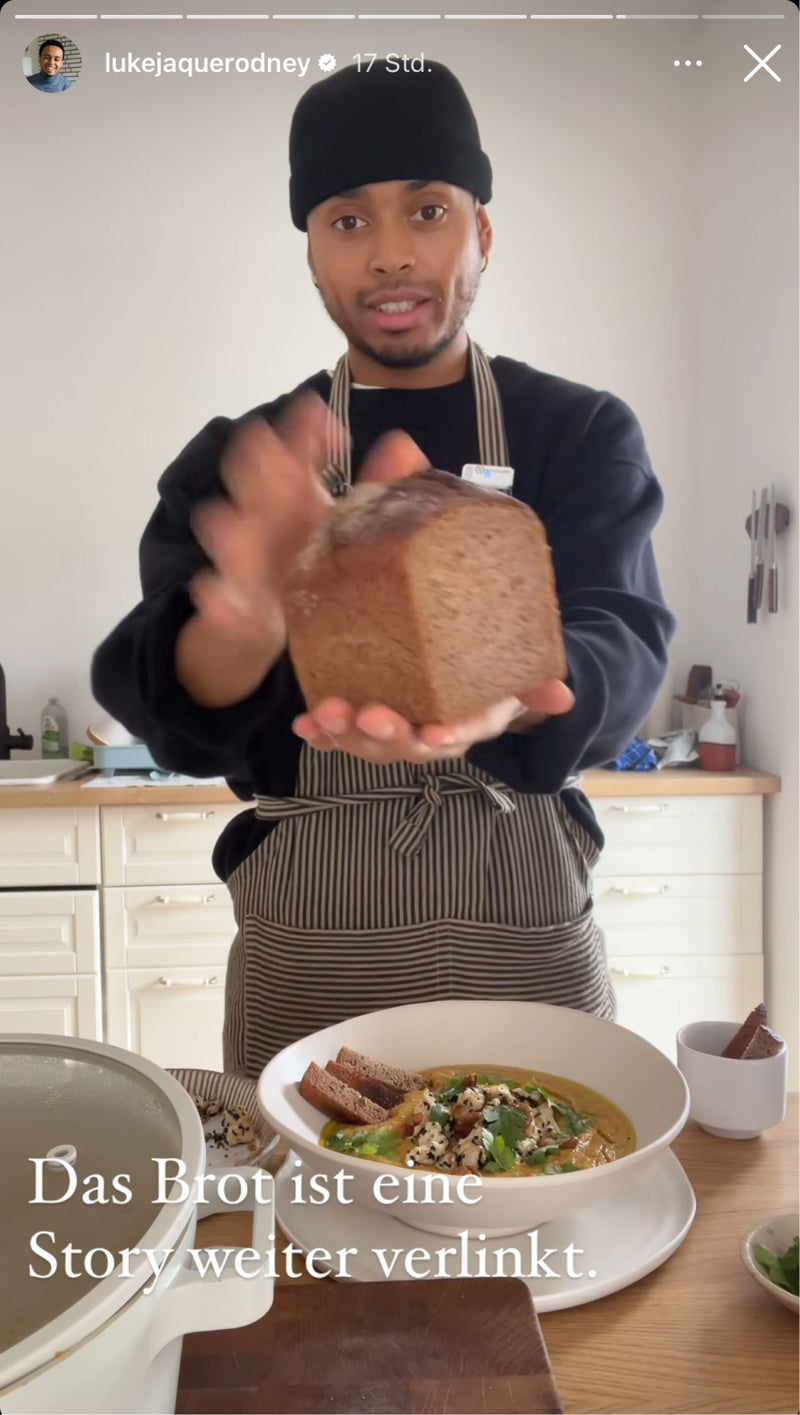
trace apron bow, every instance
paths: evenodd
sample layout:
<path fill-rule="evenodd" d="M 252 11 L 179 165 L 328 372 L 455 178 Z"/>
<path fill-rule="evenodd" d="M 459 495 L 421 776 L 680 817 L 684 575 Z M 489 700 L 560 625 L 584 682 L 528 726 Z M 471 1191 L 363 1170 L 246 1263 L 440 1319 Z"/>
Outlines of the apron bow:
<path fill-rule="evenodd" d="M 461 777 L 456 773 L 425 775 L 421 780 L 418 798 L 408 814 L 389 838 L 390 847 L 407 856 L 419 854 L 436 812 L 442 805 L 447 791 L 445 783 L 449 780 L 454 783 L 454 790 L 463 789 L 460 782 L 466 782 L 473 791 L 478 788 L 501 815 L 508 815 L 516 809 L 514 802 L 501 790 L 488 783 L 481 782 L 466 776 Z"/>

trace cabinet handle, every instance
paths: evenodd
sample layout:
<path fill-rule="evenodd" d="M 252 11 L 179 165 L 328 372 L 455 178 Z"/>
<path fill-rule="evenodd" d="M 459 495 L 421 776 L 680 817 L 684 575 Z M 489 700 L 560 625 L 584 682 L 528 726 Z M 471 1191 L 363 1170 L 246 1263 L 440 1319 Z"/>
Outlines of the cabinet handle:
<path fill-rule="evenodd" d="M 215 815 L 215 811 L 209 810 L 210 811 L 161 812 L 163 811 L 156 812 L 156 819 L 166 822 L 169 821 L 187 821 L 212 819 Z"/>
<path fill-rule="evenodd" d="M 206 978 L 186 979 L 175 979 L 164 977 L 159 977 L 153 986 L 169 988 L 171 987 L 189 989 L 195 989 L 207 987 L 217 984 L 219 980 L 218 976 L 214 975 Z"/>
<path fill-rule="evenodd" d="M 656 897 L 665 895 L 669 893 L 669 885 L 661 885 L 657 886 L 640 888 L 632 888 L 617 886 L 610 886 L 607 893 L 631 898 L 644 897 Z"/>
<path fill-rule="evenodd" d="M 670 807 L 669 802 L 662 802 L 654 804 L 635 806 L 627 804 L 621 805 L 613 805 L 608 809 L 613 813 L 622 813 L 635 815 L 654 814 L 662 814 L 669 811 Z"/>
<path fill-rule="evenodd" d="M 154 902 L 161 907 L 184 906 L 204 906 L 212 904 L 216 902 L 217 898 L 216 893 L 203 896 L 185 896 L 178 898 L 173 898 L 161 895 L 157 896 Z"/>
<path fill-rule="evenodd" d="M 610 966 L 610 973 L 615 976 L 630 978 L 648 979 L 653 978 L 666 977 L 670 975 L 670 968 L 666 965 L 658 969 L 638 971 Z"/>

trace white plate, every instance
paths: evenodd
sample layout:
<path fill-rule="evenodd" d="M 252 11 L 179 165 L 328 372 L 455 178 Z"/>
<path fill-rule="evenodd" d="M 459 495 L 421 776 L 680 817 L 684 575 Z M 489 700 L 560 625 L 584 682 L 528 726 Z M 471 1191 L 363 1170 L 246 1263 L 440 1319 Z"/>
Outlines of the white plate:
<path fill-rule="evenodd" d="M 222 1113 L 204 1120 L 203 1127 L 206 1140 L 207 1166 L 209 1170 L 241 1165 L 256 1165 L 262 1167 L 278 1143 L 279 1137 L 259 1110 L 256 1083 L 249 1079 L 224 1073 L 198 1069 L 170 1069 L 169 1073 L 193 1096 L 197 1095 L 219 1102 L 223 1108 L 233 1106 L 246 1113 L 253 1123 L 255 1138 L 247 1144 L 230 1145 L 226 1142 Z"/>
<path fill-rule="evenodd" d="M 695 1216 L 696 1200 L 688 1178 L 671 1150 L 660 1156 L 619 1195 L 545 1224 L 535 1236 L 527 1233 L 482 1241 L 478 1238 L 456 1241 L 412 1229 L 392 1216 L 388 1207 L 385 1215 L 359 1205 L 339 1204 L 333 1192 L 326 1203 L 295 1202 L 296 1194 L 311 1198 L 308 1180 L 313 1172 L 291 1151 L 275 1179 L 276 1218 L 286 1236 L 306 1254 L 313 1248 L 326 1248 L 333 1258 L 329 1264 L 317 1254 L 313 1263 L 318 1272 L 325 1268 L 337 1277 L 363 1281 L 386 1280 L 387 1276 L 375 1251 L 382 1250 L 389 1265 L 395 1249 L 401 1252 L 389 1274 L 392 1281 L 414 1277 L 523 1276 L 540 1313 L 585 1304 L 631 1285 L 665 1262 L 683 1241 Z M 549 1248 L 557 1251 L 546 1261 L 554 1276 L 545 1275 L 540 1264 L 537 1276 L 530 1277 L 532 1257 L 541 1260 Z M 427 1272 L 425 1259 L 413 1259 L 410 1272 L 403 1266 L 407 1253 L 422 1248 L 433 1256 Z M 343 1261 L 336 1254 L 342 1248 L 358 1249 Z M 506 1253 L 504 1268 L 496 1268 L 498 1249 Z M 570 1257 L 565 1251 L 570 1243 L 576 1251 Z M 445 1249 L 456 1247 L 456 1255 L 445 1255 Z M 518 1274 L 513 1252 L 520 1254 Z M 302 1177 L 303 1186 L 296 1185 L 295 1176 Z"/>

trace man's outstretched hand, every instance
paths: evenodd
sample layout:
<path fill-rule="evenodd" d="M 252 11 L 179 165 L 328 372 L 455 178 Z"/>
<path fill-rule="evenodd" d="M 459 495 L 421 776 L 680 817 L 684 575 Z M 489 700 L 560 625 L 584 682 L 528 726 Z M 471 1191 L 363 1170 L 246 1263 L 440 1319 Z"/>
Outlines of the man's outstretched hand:
<path fill-rule="evenodd" d="M 309 745 L 320 751 L 342 751 L 376 764 L 404 761 L 420 764 L 436 760 L 461 758 L 474 745 L 497 737 L 507 731 L 523 732 L 552 716 L 568 712 L 575 702 L 570 689 L 561 681 L 551 681 L 522 699 L 506 699 L 474 717 L 459 723 L 430 725 L 416 728 L 389 708 L 381 705 L 372 705 L 359 710 L 338 699 L 330 699 L 294 720 L 294 731 Z"/>

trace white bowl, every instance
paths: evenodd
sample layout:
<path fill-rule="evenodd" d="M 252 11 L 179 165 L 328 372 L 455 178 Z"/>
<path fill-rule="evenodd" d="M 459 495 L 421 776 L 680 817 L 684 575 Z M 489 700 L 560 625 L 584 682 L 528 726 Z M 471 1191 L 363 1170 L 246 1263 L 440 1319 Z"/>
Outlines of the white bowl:
<path fill-rule="evenodd" d="M 258 1082 L 258 1100 L 269 1121 L 316 1174 L 328 1176 L 330 1194 L 336 1193 L 329 1177 L 343 1171 L 342 1196 L 393 1216 L 412 1227 L 453 1238 L 464 1231 L 485 1237 L 521 1232 L 620 1192 L 669 1146 L 682 1129 L 688 1115 L 689 1093 L 681 1073 L 665 1055 L 632 1031 L 582 1012 L 538 1003 L 471 1000 L 436 1002 L 394 1008 L 357 1017 L 320 1031 L 286 1048 L 267 1065 Z M 485 1176 L 480 1186 L 462 1185 L 464 1178 L 437 1171 L 408 1169 L 329 1150 L 319 1144 L 325 1117 L 300 1096 L 297 1085 L 312 1060 L 323 1067 L 343 1046 L 413 1071 L 448 1065 L 519 1067 L 560 1076 L 589 1086 L 617 1105 L 632 1120 L 638 1143 L 632 1154 L 594 1169 L 547 1177 Z M 399 1177 L 400 1189 L 389 1207 L 374 1188 L 382 1173 Z M 431 1175 L 435 1175 L 435 1200 L 431 1201 Z"/>
<path fill-rule="evenodd" d="M 769 1218 L 756 1226 L 741 1240 L 740 1253 L 745 1266 L 757 1282 L 775 1299 L 797 1315 L 800 1311 L 800 1298 L 773 1283 L 755 1258 L 755 1247 L 762 1245 L 780 1256 L 788 1249 L 800 1231 L 800 1215 L 794 1213 Z"/>
<path fill-rule="evenodd" d="M 113 747 L 128 747 L 139 741 L 129 733 L 124 727 L 109 716 L 105 715 L 99 718 L 87 728 L 87 736 L 92 744 Z"/>

